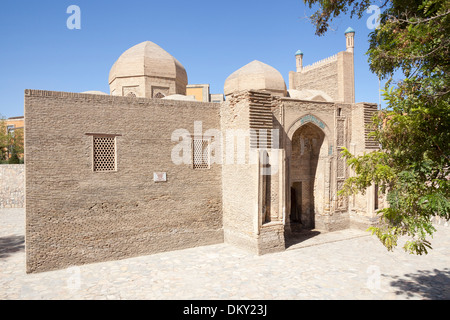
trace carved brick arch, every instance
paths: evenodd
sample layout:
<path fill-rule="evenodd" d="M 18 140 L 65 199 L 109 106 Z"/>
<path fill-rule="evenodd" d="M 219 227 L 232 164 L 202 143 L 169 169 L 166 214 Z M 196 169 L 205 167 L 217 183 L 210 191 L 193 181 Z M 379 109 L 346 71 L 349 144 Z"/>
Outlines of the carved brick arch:
<path fill-rule="evenodd" d="M 324 132 L 327 137 L 327 139 L 331 138 L 331 131 L 324 121 L 323 121 L 318 117 L 312 114 L 307 114 L 300 117 L 294 121 L 287 131 L 288 138 L 291 139 L 296 131 L 302 126 L 307 123 L 311 123 L 315 125 L 320 128 Z"/>
<path fill-rule="evenodd" d="M 286 132 L 287 132 L 288 142 L 286 147 L 287 155 L 289 155 L 291 151 L 291 143 L 293 136 L 298 129 L 307 123 L 311 123 L 323 131 L 325 135 L 325 140 L 328 146 L 328 155 L 332 155 L 334 151 L 333 148 L 333 136 L 332 132 L 325 122 L 318 117 L 312 114 L 306 114 L 296 119 Z"/>
<path fill-rule="evenodd" d="M 286 205 L 288 217 L 286 217 L 286 224 L 292 231 L 298 228 L 299 224 L 304 228 L 313 228 L 318 226 L 323 227 L 324 216 L 330 209 L 330 165 L 333 152 L 333 134 L 329 127 L 319 118 L 311 114 L 306 114 L 296 119 L 287 130 L 286 153 L 287 164 L 286 175 Z M 316 141 L 314 144 L 309 141 Z"/>

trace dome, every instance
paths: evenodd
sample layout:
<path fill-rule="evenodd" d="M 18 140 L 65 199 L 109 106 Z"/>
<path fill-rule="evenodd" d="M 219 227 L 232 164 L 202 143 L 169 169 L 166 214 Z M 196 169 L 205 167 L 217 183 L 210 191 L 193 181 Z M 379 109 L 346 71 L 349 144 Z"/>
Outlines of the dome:
<path fill-rule="evenodd" d="M 225 81 L 224 91 L 225 95 L 229 95 L 233 93 L 245 90 L 260 90 L 267 91 L 278 96 L 286 96 L 286 84 L 281 74 L 274 68 L 262 62 L 255 60 L 231 74 Z"/>
<path fill-rule="evenodd" d="M 355 30 L 353 28 L 349 27 L 348 27 L 345 32 L 345 34 L 350 33 L 355 33 Z"/>
<path fill-rule="evenodd" d="M 171 55 L 155 43 L 147 41 L 134 46 L 123 53 L 113 66 L 110 72 L 109 80 L 110 84 L 115 78 L 121 77 L 144 76 L 148 76 L 172 78 L 179 78 L 187 83 L 187 74 L 185 69 L 181 63 Z"/>
<path fill-rule="evenodd" d="M 85 94 L 89 94 L 102 95 L 107 95 L 109 94 L 99 91 L 86 91 L 81 93 Z"/>
<path fill-rule="evenodd" d="M 153 97 L 153 88 L 161 88 L 165 96 L 172 94 L 185 94 L 186 88 L 188 81 L 186 70 L 180 62 L 158 45 L 150 41 L 146 41 L 134 46 L 123 53 L 115 63 L 111 69 L 109 76 L 109 83 L 111 87 L 111 91 L 117 90 L 116 95 L 126 95 L 122 87 L 127 87 L 140 86 L 140 89 L 133 89 L 136 96 Z"/>
<path fill-rule="evenodd" d="M 295 53 L 296 57 L 298 55 L 303 55 L 303 52 L 300 50 L 299 50 Z"/>
<path fill-rule="evenodd" d="M 173 95 L 167 96 L 161 99 L 166 100 L 170 100 L 187 101 L 193 101 L 197 102 L 197 101 L 193 95 L 188 96 L 177 94 Z"/>

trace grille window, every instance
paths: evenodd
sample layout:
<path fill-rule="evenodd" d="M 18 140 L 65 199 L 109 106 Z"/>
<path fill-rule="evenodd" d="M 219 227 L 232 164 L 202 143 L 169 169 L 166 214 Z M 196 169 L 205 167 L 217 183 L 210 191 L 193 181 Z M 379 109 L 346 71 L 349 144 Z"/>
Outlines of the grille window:
<path fill-rule="evenodd" d="M 158 92 L 154 97 L 154 98 L 161 99 L 165 97 L 165 95 L 160 92 Z"/>
<path fill-rule="evenodd" d="M 116 171 L 116 137 L 109 137 L 93 136 L 93 168 L 94 172 L 109 172 Z"/>
<path fill-rule="evenodd" d="M 193 168 L 196 169 L 209 169 L 210 167 L 210 141 L 206 139 L 193 139 Z"/>

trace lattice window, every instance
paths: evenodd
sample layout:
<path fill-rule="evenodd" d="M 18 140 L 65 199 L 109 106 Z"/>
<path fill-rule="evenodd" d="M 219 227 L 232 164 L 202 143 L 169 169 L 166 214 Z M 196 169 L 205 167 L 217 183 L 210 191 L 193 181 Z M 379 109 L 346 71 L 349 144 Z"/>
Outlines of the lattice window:
<path fill-rule="evenodd" d="M 345 120 L 339 119 L 337 121 L 337 146 L 344 146 L 345 144 Z"/>
<path fill-rule="evenodd" d="M 165 95 L 160 92 L 159 92 L 155 94 L 154 98 L 159 99 L 161 99 L 165 97 Z"/>
<path fill-rule="evenodd" d="M 340 178 L 345 178 L 345 160 L 341 154 L 341 153 L 343 150 L 342 148 L 338 148 L 338 152 L 337 167 L 337 177 Z"/>
<path fill-rule="evenodd" d="M 136 94 L 133 92 L 129 92 L 127 95 L 127 97 L 136 98 Z"/>
<path fill-rule="evenodd" d="M 364 112 L 365 134 L 365 145 L 366 149 L 379 149 L 380 147 L 379 143 L 372 137 L 368 136 L 374 130 L 372 122 L 372 118 L 374 115 L 378 110 L 378 106 L 376 105 L 365 105 L 364 108 Z"/>
<path fill-rule="evenodd" d="M 193 139 L 193 168 L 196 169 L 209 169 L 210 167 L 210 140 L 208 139 Z"/>
<path fill-rule="evenodd" d="M 93 136 L 93 170 L 96 172 L 107 172 L 116 171 L 116 137 L 98 136 Z"/>

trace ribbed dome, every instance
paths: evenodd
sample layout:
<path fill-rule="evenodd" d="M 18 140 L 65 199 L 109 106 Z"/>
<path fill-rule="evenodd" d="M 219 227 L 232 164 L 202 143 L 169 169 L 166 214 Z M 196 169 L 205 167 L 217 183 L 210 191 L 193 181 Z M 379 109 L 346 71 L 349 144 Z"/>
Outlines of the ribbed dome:
<path fill-rule="evenodd" d="M 182 64 L 171 55 L 155 43 L 148 41 L 146 41 L 131 48 L 124 52 L 115 63 L 110 71 L 109 80 L 110 85 L 116 78 L 145 76 L 154 77 L 161 77 L 175 79 L 180 83 L 187 85 L 188 81 L 186 71 Z"/>
<path fill-rule="evenodd" d="M 245 90 L 260 90 L 267 91 L 278 96 L 286 96 L 286 84 L 281 74 L 274 68 L 262 62 L 255 60 L 234 72 L 226 79 L 224 89 L 225 96 L 233 93 Z"/>

